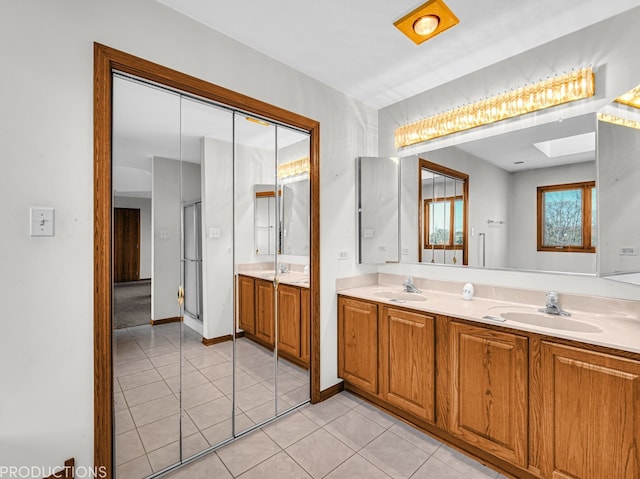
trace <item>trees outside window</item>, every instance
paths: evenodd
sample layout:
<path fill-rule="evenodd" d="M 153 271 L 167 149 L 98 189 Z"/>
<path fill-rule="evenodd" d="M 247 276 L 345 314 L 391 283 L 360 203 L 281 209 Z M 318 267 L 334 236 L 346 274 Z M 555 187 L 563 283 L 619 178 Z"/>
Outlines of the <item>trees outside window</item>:
<path fill-rule="evenodd" d="M 538 236 L 537 247 L 538 251 L 574 252 L 595 252 L 596 242 L 596 194 L 595 181 L 587 182 L 537 187 L 537 224 Z"/>

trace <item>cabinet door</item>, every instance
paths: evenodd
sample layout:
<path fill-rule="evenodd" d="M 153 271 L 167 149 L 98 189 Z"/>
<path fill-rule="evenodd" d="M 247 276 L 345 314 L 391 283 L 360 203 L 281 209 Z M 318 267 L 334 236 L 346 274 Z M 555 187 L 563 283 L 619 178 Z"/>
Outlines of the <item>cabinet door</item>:
<path fill-rule="evenodd" d="M 341 378 L 359 388 L 370 393 L 378 394 L 378 309 L 376 304 L 340 297 L 338 303 L 339 307 L 338 318 L 338 373 Z"/>
<path fill-rule="evenodd" d="M 308 288 L 301 288 L 300 292 L 301 294 L 301 326 L 300 330 L 301 342 L 301 350 L 300 355 L 303 362 L 308 367 L 310 359 L 310 296 Z"/>
<path fill-rule="evenodd" d="M 416 416 L 431 422 L 435 421 L 435 318 L 431 316 L 383 306 L 381 315 L 379 348 L 380 356 L 380 393 L 385 400 Z"/>
<path fill-rule="evenodd" d="M 526 466 L 528 429 L 528 338 L 455 322 L 451 326 L 451 432 L 478 447 L 520 466 Z"/>
<path fill-rule="evenodd" d="M 640 366 L 639 362 L 577 348 L 544 342 L 542 346 L 542 401 L 543 407 L 542 472 L 545 477 L 561 479 L 600 479 L 605 478 L 638 479 L 640 475 Z"/>
<path fill-rule="evenodd" d="M 250 277 L 240 275 L 238 278 L 238 294 L 239 298 L 238 303 L 239 308 L 238 315 L 238 324 L 239 328 L 250 334 L 255 334 L 255 313 L 254 290 L 254 279 Z"/>
<path fill-rule="evenodd" d="M 274 288 L 272 282 L 258 279 L 255 279 L 255 286 L 256 307 L 255 324 L 255 336 L 270 346 L 274 346 L 274 326 L 275 322 L 274 313 Z"/>
<path fill-rule="evenodd" d="M 278 285 L 278 350 L 298 358 L 300 357 L 301 345 L 301 326 L 300 305 L 300 289 L 296 287 L 282 284 Z"/>

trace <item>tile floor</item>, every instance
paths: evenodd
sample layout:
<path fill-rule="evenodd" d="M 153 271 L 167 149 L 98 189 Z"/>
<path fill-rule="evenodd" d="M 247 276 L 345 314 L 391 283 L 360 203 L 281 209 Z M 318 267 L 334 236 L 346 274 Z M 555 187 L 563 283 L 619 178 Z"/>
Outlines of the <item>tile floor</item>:
<path fill-rule="evenodd" d="M 343 392 L 324 402 L 314 405 L 307 405 L 284 417 L 243 437 L 228 445 L 164 477 L 172 479 L 223 479 L 227 478 L 286 479 L 320 478 L 335 479 L 377 479 L 400 478 L 425 479 L 505 479 L 501 475 L 383 412 L 347 392 Z"/>
<path fill-rule="evenodd" d="M 116 439 L 115 444 L 116 472 L 118 479 L 140 479 L 180 461 L 180 446 L 182 437 L 182 457 L 185 458 L 224 441 L 232 436 L 232 393 L 233 385 L 232 342 L 226 342 L 210 346 L 204 346 L 199 335 L 179 322 L 155 326 L 147 325 L 114 330 L 114 406 Z M 272 352 L 242 337 L 236 344 L 236 431 L 243 431 L 272 417 L 276 408 L 274 380 L 275 374 Z M 278 365 L 278 413 L 309 400 L 308 372 L 280 358 Z"/>
<path fill-rule="evenodd" d="M 350 394 L 344 392 L 319 404 L 307 405 L 164 477 L 173 479 L 228 478 L 324 478 L 496 479 L 502 476 Z M 230 342 L 207 347 L 202 345 L 199 336 L 177 323 L 157 326 L 142 326 L 118 330 L 114 334 L 114 379 L 117 479 L 140 479 L 179 461 L 181 434 L 184 458 L 217 444 L 231 435 L 232 347 Z M 236 343 L 237 393 L 236 428 L 242 430 L 264 421 L 275 409 L 272 353 L 243 338 Z M 278 375 L 278 404 L 281 411 L 308 398 L 307 372 L 281 360 Z M 181 426 L 180 398 L 183 406 Z M 178 392 L 182 381 L 182 398 Z"/>

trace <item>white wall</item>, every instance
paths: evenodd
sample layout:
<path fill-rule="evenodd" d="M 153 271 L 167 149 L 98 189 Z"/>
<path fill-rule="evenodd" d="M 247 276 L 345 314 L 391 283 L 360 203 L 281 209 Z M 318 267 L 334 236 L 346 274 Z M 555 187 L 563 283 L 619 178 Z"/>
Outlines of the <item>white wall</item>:
<path fill-rule="evenodd" d="M 181 203 L 180 162 L 172 159 L 154 157 L 152 161 L 152 226 L 153 236 L 152 247 L 153 253 L 152 274 L 151 309 L 151 319 L 156 320 L 170 319 L 181 316 L 176 299 L 176 292 L 180 283 L 181 265 L 180 261 L 181 243 Z"/>
<path fill-rule="evenodd" d="M 355 235 L 354 157 L 377 155 L 377 113 L 341 93 L 151 0 L 30 0 L 4 0 L 0 17 L 0 48 L 3 84 L 0 94 L 3 114 L 0 118 L 0 158 L 17 159 L 6 163 L 0 178 L 0 222 L 3 226 L 0 287 L 6 296 L 5 319 L 0 327 L 0 383 L 4 392 L 0 405 L 0 464 L 28 464 L 61 465 L 65 459 L 74 455 L 77 465 L 92 465 L 93 456 L 93 158 L 93 42 L 99 42 L 315 119 L 321 122 L 321 293 L 322 389 L 337 383 L 335 278 L 376 270 L 357 266 L 353 260 Z M 56 210 L 56 236 L 52 238 L 29 238 L 28 216 L 29 206 L 53 206 Z M 339 248 L 351 253 L 348 261 L 337 261 Z"/>
<path fill-rule="evenodd" d="M 147 198 L 127 197 L 114 197 L 114 207 L 140 209 L 140 279 L 147 279 L 151 278 L 151 241 L 152 237 L 151 226 L 151 199 Z"/>
<path fill-rule="evenodd" d="M 611 102 L 614 98 L 636 86 L 640 81 L 640 62 L 634 50 L 640 39 L 640 30 L 636 27 L 640 19 L 640 7 L 532 50 L 380 110 L 379 115 L 379 154 L 385 156 L 409 156 L 501 133 L 596 111 Z M 404 124 L 521 86 L 558 73 L 592 64 L 596 73 L 596 95 L 591 99 L 506 121 L 398 150 L 393 145 L 395 129 Z M 403 264 L 383 266 L 380 271 L 400 274 L 431 277 L 461 281 L 474 281 L 489 284 L 587 294 L 634 299 L 640 299 L 640 291 L 637 286 L 614 282 L 588 275 L 568 277 L 564 275 L 510 271 L 492 271 L 477 269 Z"/>
<path fill-rule="evenodd" d="M 233 279 L 234 275 L 233 250 L 233 143 L 210 139 L 203 139 L 202 183 L 203 251 L 203 336 L 209 339 L 231 334 L 233 330 Z M 220 237 L 216 238 L 209 234 L 210 228 L 219 229 Z"/>
<path fill-rule="evenodd" d="M 589 273 L 594 274 L 596 270 L 596 253 L 581 253 L 537 251 L 537 187 L 557 184 L 596 181 L 596 168 L 595 161 L 591 161 L 555 167 L 541 168 L 512 173 L 509 198 L 509 217 L 506 226 L 509 232 L 509 267 L 517 269 L 531 269 L 541 271 L 569 271 L 579 273 Z"/>

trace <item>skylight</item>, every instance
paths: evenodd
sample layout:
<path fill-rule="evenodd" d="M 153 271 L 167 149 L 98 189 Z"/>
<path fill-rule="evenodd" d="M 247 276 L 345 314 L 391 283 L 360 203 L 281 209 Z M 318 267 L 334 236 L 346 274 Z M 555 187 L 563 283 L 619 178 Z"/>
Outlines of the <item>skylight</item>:
<path fill-rule="evenodd" d="M 555 158 L 577 154 L 595 151 L 595 132 L 592 132 L 584 134 L 577 135 L 546 141 L 532 144 L 549 158 Z"/>

